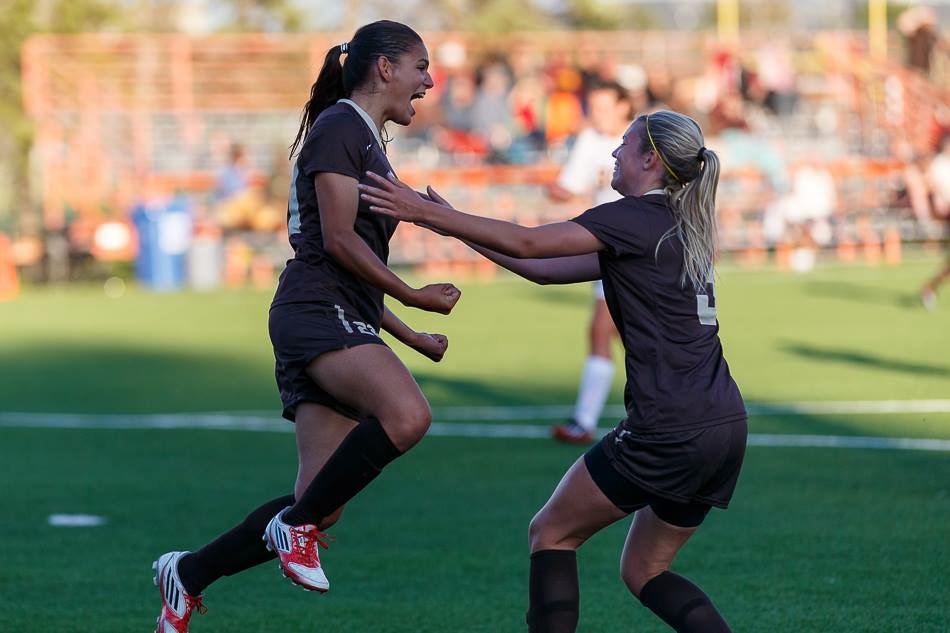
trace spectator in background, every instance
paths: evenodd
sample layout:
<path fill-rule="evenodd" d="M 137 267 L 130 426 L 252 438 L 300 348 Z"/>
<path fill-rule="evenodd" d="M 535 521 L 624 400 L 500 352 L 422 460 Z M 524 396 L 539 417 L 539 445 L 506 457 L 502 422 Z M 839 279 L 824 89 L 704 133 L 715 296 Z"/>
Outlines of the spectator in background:
<path fill-rule="evenodd" d="M 950 216 L 950 133 L 943 137 L 938 148 L 938 152 L 931 161 L 926 174 L 927 180 L 931 190 L 934 215 L 942 220 Z"/>
<path fill-rule="evenodd" d="M 488 143 L 475 133 L 474 106 L 477 89 L 474 78 L 469 72 L 461 71 L 448 78 L 439 103 L 440 120 L 438 130 L 435 135 L 436 142 L 440 149 L 453 154 L 470 154 L 482 157 L 488 153 Z"/>
<path fill-rule="evenodd" d="M 926 172 L 926 180 L 930 189 L 933 217 L 942 223 L 945 240 L 950 238 L 950 133 L 942 139 L 939 153 L 933 158 Z M 936 310 L 938 289 L 950 276 L 950 256 L 948 256 L 936 274 L 924 284 L 920 291 L 920 297 L 923 304 L 928 310 Z"/>
<path fill-rule="evenodd" d="M 946 136 L 950 136 L 950 104 L 939 104 L 935 110 L 931 113 L 930 118 L 928 137 L 930 145 L 935 152 L 939 151 L 939 147 L 941 143 Z"/>
<path fill-rule="evenodd" d="M 789 265 L 797 272 L 807 272 L 814 267 L 818 248 L 829 245 L 832 237 L 830 219 L 838 204 L 838 197 L 833 175 L 821 165 L 807 165 L 795 169 L 792 178 L 791 190 L 788 195 L 778 198 L 766 210 L 766 232 L 776 239 L 780 239 L 790 245 L 792 249 Z"/>
<path fill-rule="evenodd" d="M 693 84 L 694 88 L 691 100 L 691 108 L 706 114 L 711 113 L 726 95 L 731 95 L 745 88 L 747 73 L 745 68 L 739 68 L 731 51 L 713 45 L 704 56 L 705 61 L 702 73 L 696 77 Z"/>
<path fill-rule="evenodd" d="M 778 116 L 786 116 L 791 114 L 797 105 L 798 99 L 795 70 L 792 61 L 791 52 L 787 44 L 774 41 L 769 41 L 757 53 L 757 79 L 764 93 L 764 99 L 763 104 L 767 110 Z"/>
<path fill-rule="evenodd" d="M 249 185 L 247 162 L 245 148 L 240 143 L 231 143 L 228 154 L 228 164 L 217 173 L 213 194 L 213 204 L 219 205 L 246 191 Z"/>
<path fill-rule="evenodd" d="M 509 103 L 509 93 L 511 86 L 511 74 L 502 61 L 490 61 L 476 73 L 478 88 L 472 107 L 472 115 L 473 131 L 487 143 L 489 152 L 487 161 L 498 163 L 508 162 L 508 153 L 513 141 L 514 120 Z"/>
<path fill-rule="evenodd" d="M 904 38 L 905 46 L 905 57 L 907 66 L 920 71 L 926 75 L 930 73 L 932 53 L 939 40 L 937 32 L 937 15 L 931 7 L 923 6 L 915 6 L 907 9 L 898 17 L 897 24 L 898 29 Z"/>
<path fill-rule="evenodd" d="M 631 112 L 637 113 L 646 111 L 648 106 L 648 98 L 646 90 L 647 84 L 647 74 L 643 67 L 634 63 L 618 64 L 615 68 L 615 80 L 626 89 L 627 95 L 631 105 Z"/>
<path fill-rule="evenodd" d="M 440 103 L 443 124 L 450 129 L 466 132 L 472 131 L 474 125 L 472 112 L 477 90 L 474 79 L 469 73 L 461 72 L 446 80 L 446 85 L 443 91 L 443 99 Z"/>
<path fill-rule="evenodd" d="M 545 131 L 546 141 L 549 146 L 563 146 L 578 130 L 583 119 L 583 109 L 579 95 L 582 83 L 582 78 L 579 71 L 570 65 L 556 61 L 548 70 L 551 81 L 551 90 L 548 96 L 545 117 Z"/>
<path fill-rule="evenodd" d="M 565 201 L 580 197 L 580 203 L 598 205 L 617 200 L 621 197 L 611 186 L 614 164 L 612 152 L 621 143 L 624 132 L 632 115 L 630 102 L 623 86 L 615 82 L 599 80 L 590 82 L 586 96 L 588 124 L 579 134 L 571 149 L 566 163 L 557 180 L 548 190 L 549 198 Z M 573 417 L 564 424 L 553 427 L 552 434 L 557 441 L 576 444 L 590 444 L 596 437 L 597 426 L 611 387 L 614 370 L 611 354 L 611 343 L 617 332 L 607 307 L 602 281 L 594 281 L 594 308 L 589 327 L 589 351 L 583 368 Z"/>
<path fill-rule="evenodd" d="M 930 223 L 932 217 L 929 190 L 926 175 L 928 164 L 928 157 L 915 151 L 909 142 L 903 142 L 897 147 L 896 154 L 903 163 L 895 199 L 895 206 L 910 207 L 916 220 L 921 224 L 925 226 Z"/>
<path fill-rule="evenodd" d="M 487 152 L 487 146 L 473 131 L 474 126 L 472 112 L 476 91 L 475 81 L 468 64 L 468 51 L 465 43 L 457 39 L 449 39 L 439 45 L 436 52 L 438 62 L 435 70 L 443 74 L 433 77 L 437 84 L 430 95 L 436 102 L 436 107 L 431 108 L 433 117 L 432 127 L 427 138 L 442 152 L 469 159 L 481 159 Z"/>
<path fill-rule="evenodd" d="M 662 109 L 667 106 L 672 102 L 674 89 L 672 79 L 667 69 L 662 66 L 652 66 L 647 72 L 647 82 L 646 89 L 648 104 L 648 108 L 653 110 Z"/>
<path fill-rule="evenodd" d="M 539 72 L 532 70 L 517 79 L 510 93 L 510 105 L 514 118 L 514 136 L 511 160 L 515 163 L 522 164 L 535 161 L 538 153 L 544 150 L 546 146 L 543 117 L 547 101 L 544 78 Z"/>
<path fill-rule="evenodd" d="M 252 185 L 245 147 L 237 142 L 230 146 L 228 164 L 217 174 L 212 199 L 213 212 L 219 224 L 227 231 L 250 231 L 269 232 L 280 230 L 284 225 L 284 214 L 280 208 L 280 201 L 284 196 L 273 191 L 266 181 L 263 186 Z"/>
<path fill-rule="evenodd" d="M 586 97 L 594 86 L 602 82 L 607 76 L 602 71 L 601 67 L 604 63 L 603 53 L 598 46 L 593 45 L 589 42 L 585 42 L 580 44 L 576 50 L 574 56 L 576 63 L 577 69 L 581 78 L 581 92 L 585 97 L 585 102 L 583 104 L 585 115 L 587 114 L 586 103 Z"/>

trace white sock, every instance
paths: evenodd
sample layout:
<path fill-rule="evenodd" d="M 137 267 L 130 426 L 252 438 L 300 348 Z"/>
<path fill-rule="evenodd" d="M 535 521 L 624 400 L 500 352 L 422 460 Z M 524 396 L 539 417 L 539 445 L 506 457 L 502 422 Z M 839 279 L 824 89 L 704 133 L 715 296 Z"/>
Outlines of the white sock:
<path fill-rule="evenodd" d="M 581 378 L 574 416 L 575 421 L 586 430 L 593 432 L 596 428 L 611 387 L 614 370 L 614 365 L 610 359 L 595 355 L 591 355 L 586 359 Z"/>

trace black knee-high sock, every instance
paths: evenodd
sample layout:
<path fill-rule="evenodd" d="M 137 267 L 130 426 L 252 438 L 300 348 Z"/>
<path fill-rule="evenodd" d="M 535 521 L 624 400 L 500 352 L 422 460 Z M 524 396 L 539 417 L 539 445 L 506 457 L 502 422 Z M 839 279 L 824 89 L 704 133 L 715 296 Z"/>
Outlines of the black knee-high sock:
<path fill-rule="evenodd" d="M 367 486 L 381 471 L 385 466 L 402 453 L 394 445 L 377 419 L 371 418 L 362 422 L 348 434 L 291 509 L 284 515 L 283 520 L 290 525 L 316 524 L 342 506 Z"/>
<path fill-rule="evenodd" d="M 267 550 L 262 537 L 267 524 L 274 515 L 294 503 L 294 495 L 288 495 L 267 502 L 254 510 L 240 523 L 200 549 L 181 558 L 178 565 L 179 576 L 187 592 L 193 596 L 197 596 L 210 584 L 223 576 L 229 576 L 250 568 L 274 558 L 275 554 Z"/>
<path fill-rule="evenodd" d="M 526 618 L 529 633 L 575 633 L 579 616 L 579 593 L 576 554 L 575 550 L 542 550 L 532 553 L 530 561 L 529 584 L 529 607 Z"/>
<path fill-rule="evenodd" d="M 731 630 L 709 598 L 700 588 L 685 578 L 669 571 L 665 571 L 647 582 L 641 590 L 639 598 L 642 604 L 648 608 L 679 633 L 731 633 Z"/>

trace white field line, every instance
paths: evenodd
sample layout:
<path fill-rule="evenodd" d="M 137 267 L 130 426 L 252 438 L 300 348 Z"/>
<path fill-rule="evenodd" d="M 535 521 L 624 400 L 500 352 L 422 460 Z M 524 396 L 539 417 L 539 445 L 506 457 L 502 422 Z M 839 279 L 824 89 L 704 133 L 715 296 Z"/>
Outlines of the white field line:
<path fill-rule="evenodd" d="M 802 401 L 798 402 L 746 402 L 748 414 L 755 416 L 798 415 L 896 414 L 903 413 L 950 413 L 950 398 L 927 400 Z M 433 407 L 433 418 L 440 421 L 465 421 L 472 422 L 528 420 L 537 421 L 565 420 L 574 413 L 574 405 L 519 405 L 481 406 L 467 406 Z M 228 415 L 270 418 L 274 415 L 273 411 L 219 411 L 179 415 L 194 417 L 210 415 Z M 601 418 L 612 422 L 621 418 L 626 414 L 623 405 L 606 405 Z M 0 419 L 6 414 L 0 412 Z"/>
<path fill-rule="evenodd" d="M 0 413 L 0 427 L 136 430 L 147 429 L 202 429 L 277 432 L 292 432 L 292 425 L 273 416 L 242 415 L 223 413 L 197 414 L 137 414 L 133 415 L 107 414 Z M 749 445 L 772 447 L 808 447 L 902 449 L 936 451 L 950 451 L 950 440 L 935 439 L 818 435 L 749 434 Z M 520 438 L 530 439 L 550 437 L 547 426 L 518 424 L 453 423 L 433 422 L 429 435 L 449 437 Z M 441 415 L 436 409 L 435 419 L 452 419 Z M 494 415 L 488 419 L 513 419 Z M 530 419 L 541 419 L 534 407 L 535 413 Z M 557 407 L 540 407 L 545 410 Z"/>
<path fill-rule="evenodd" d="M 758 416 L 779 415 L 829 415 L 917 413 L 950 413 L 950 400 L 821 400 L 798 402 L 746 402 L 746 409 L 750 415 Z M 543 405 L 481 406 L 434 407 L 432 413 L 436 420 L 467 422 L 488 422 L 494 420 L 562 420 L 574 414 L 574 406 L 565 404 Z M 622 405 L 606 405 L 601 418 L 609 420 L 620 420 L 626 413 Z M 247 415 L 266 417 L 273 415 L 272 411 L 247 411 L 240 413 L 232 411 L 215 411 L 225 415 Z"/>
<path fill-rule="evenodd" d="M 765 403 L 746 403 L 748 414 L 757 416 L 778 415 L 858 414 L 933 413 L 950 413 L 950 399 L 936 400 L 896 400 L 787 402 Z M 525 406 L 465 406 L 433 408 L 434 419 L 451 421 L 532 420 L 560 420 L 572 416 L 574 409 L 572 405 L 529 405 Z M 602 418 L 619 419 L 625 415 L 625 409 L 619 405 L 608 405 L 604 410 Z"/>

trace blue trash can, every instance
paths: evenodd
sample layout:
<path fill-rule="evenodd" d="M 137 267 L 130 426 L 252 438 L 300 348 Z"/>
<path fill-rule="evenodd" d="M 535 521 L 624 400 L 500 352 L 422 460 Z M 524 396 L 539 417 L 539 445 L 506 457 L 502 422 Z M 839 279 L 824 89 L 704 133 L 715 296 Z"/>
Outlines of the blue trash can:
<path fill-rule="evenodd" d="M 139 249 L 136 261 L 136 277 L 140 284 L 153 290 L 168 291 L 182 288 L 186 280 L 186 257 L 191 242 L 192 222 L 188 201 L 182 196 L 176 196 L 170 200 L 157 203 L 141 204 L 133 210 L 132 219 L 139 236 Z"/>

